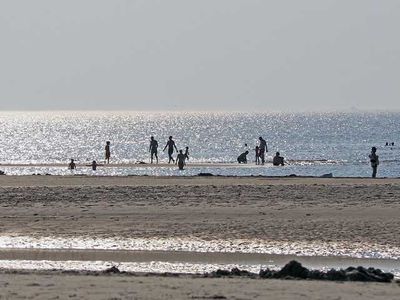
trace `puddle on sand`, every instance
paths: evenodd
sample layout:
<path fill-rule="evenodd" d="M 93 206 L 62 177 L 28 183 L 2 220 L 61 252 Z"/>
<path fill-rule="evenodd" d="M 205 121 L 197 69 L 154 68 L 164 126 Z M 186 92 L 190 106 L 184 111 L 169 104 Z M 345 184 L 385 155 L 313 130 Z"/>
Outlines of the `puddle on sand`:
<path fill-rule="evenodd" d="M 321 242 L 304 242 L 270 241 L 253 239 L 251 240 L 240 239 L 226 240 L 203 240 L 196 238 L 108 238 L 82 237 L 42 237 L 18 236 L 6 236 L 0 236 L 0 248 L 47 249 L 80 249 L 103 250 L 124 250 L 147 251 L 172 251 L 205 252 L 246 253 L 258 253 L 284 255 L 309 256 L 332 256 L 362 258 L 389 259 L 400 259 L 400 248 L 384 245 L 362 243 L 336 242 L 325 243 Z"/>

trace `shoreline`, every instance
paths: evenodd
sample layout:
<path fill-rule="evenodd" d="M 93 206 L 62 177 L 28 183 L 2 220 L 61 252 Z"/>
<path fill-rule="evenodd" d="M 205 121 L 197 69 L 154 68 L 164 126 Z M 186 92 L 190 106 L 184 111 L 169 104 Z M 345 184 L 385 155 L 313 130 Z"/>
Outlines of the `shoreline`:
<path fill-rule="evenodd" d="M 197 175 L 179 176 L 174 175 L 168 176 L 136 175 L 92 175 L 80 174 L 72 175 L 6 175 L 0 176 L 0 186 L 7 187 L 20 185 L 21 187 L 28 186 L 52 186 L 56 183 L 62 186 L 64 185 L 68 186 L 73 185 L 79 186 L 86 185 L 93 186 L 100 185 L 133 186 L 144 185 L 142 186 L 158 185 L 162 183 L 166 185 L 174 184 L 193 185 L 229 185 L 236 184 L 259 185 L 263 184 L 280 185 L 292 185 L 299 184 L 303 185 L 324 184 L 332 185 L 333 184 L 345 185 L 360 184 L 372 185 L 393 184 L 400 184 L 400 177 L 391 178 L 387 177 L 379 177 L 375 178 L 367 177 L 336 177 L 326 178 L 319 176 L 264 176 L 260 175 L 252 176 L 227 176 L 221 175 L 201 176 Z"/>

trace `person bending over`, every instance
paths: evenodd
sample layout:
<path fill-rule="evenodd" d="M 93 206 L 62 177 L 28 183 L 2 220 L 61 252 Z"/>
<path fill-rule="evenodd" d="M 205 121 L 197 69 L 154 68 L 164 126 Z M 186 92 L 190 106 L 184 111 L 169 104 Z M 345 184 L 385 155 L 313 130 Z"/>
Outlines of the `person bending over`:
<path fill-rule="evenodd" d="M 247 164 L 247 155 L 249 152 L 250 151 L 245 151 L 245 152 L 238 156 L 237 160 L 239 164 L 244 163 L 242 164 Z"/>

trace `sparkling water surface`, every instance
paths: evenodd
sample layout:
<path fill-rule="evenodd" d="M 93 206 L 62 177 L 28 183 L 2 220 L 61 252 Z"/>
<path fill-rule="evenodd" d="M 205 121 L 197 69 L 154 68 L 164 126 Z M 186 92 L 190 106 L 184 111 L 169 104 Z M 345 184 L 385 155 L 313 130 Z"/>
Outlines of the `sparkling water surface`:
<path fill-rule="evenodd" d="M 169 112 L 0 112 L 1 131 L 0 164 L 67 164 L 70 158 L 75 158 L 78 164 L 86 164 L 93 160 L 104 163 L 104 147 L 107 140 L 111 140 L 112 163 L 131 164 L 125 167 L 100 168 L 94 173 L 87 167 L 79 167 L 76 173 L 92 175 L 195 175 L 201 172 L 209 172 L 216 175 L 271 176 L 282 176 L 291 174 L 314 176 L 331 173 L 336 177 L 369 177 L 371 172 L 368 159 L 371 146 L 377 146 L 381 163 L 377 175 L 384 177 L 398 177 L 400 173 L 398 139 L 400 135 L 400 113 L 213 113 Z M 167 162 L 167 154 L 162 151 L 169 135 L 173 136 L 179 150 L 190 146 L 190 159 L 186 170 L 179 172 L 174 165 L 166 168 L 131 166 L 138 161 L 149 162 L 149 138 L 153 134 L 159 143 L 159 154 L 160 162 Z M 290 164 L 284 167 L 254 166 L 254 149 L 260 135 L 267 140 L 269 150 L 267 159 L 271 161 L 273 153 L 280 151 Z M 33 166 L 4 166 L 0 168 L 8 174 L 25 175 L 34 173 L 67 175 L 71 174 L 65 167 Z M 235 163 L 237 156 L 245 150 L 245 142 L 250 147 L 249 164 L 245 166 L 233 165 L 225 165 Z M 190 167 L 190 163 L 210 163 L 210 166 Z M 395 142 L 395 147 L 385 146 L 386 142 Z"/>

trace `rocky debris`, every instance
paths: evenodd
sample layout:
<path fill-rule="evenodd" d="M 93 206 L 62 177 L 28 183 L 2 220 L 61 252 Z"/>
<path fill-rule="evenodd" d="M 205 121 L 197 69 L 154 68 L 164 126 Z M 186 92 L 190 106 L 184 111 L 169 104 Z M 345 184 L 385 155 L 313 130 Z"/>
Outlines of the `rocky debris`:
<path fill-rule="evenodd" d="M 215 176 L 211 173 L 199 173 L 198 176 Z"/>
<path fill-rule="evenodd" d="M 219 269 L 216 271 L 211 273 L 211 277 L 218 277 L 231 276 L 250 277 L 254 277 L 257 275 L 254 273 L 252 273 L 246 270 L 241 270 L 237 268 L 234 268 L 230 270 L 232 271 L 227 270 L 223 270 Z"/>
<path fill-rule="evenodd" d="M 391 282 L 395 276 L 391 273 L 384 273 L 381 269 L 358 267 L 350 267 L 344 270 L 342 269 L 338 270 L 332 269 L 326 272 L 324 272 L 317 270 L 310 270 L 304 267 L 298 261 L 292 261 L 287 264 L 279 271 L 273 271 L 268 269 L 260 271 L 259 276 L 262 278 L 289 279 L 311 279 L 318 280 L 341 281 L 351 281 L 374 282 Z"/>
<path fill-rule="evenodd" d="M 326 272 L 318 270 L 310 270 L 306 268 L 300 263 L 293 260 L 284 266 L 281 270 L 277 271 L 268 269 L 262 270 L 258 274 L 260 278 L 277 279 L 305 279 L 316 280 L 339 281 L 350 281 L 373 282 L 391 282 L 395 276 L 391 273 L 386 273 L 379 269 L 359 267 L 350 267 L 346 269 L 342 269 L 338 270 L 332 269 Z M 210 273 L 211 277 L 221 277 L 228 276 L 232 277 L 236 276 L 249 277 L 256 277 L 256 274 L 235 268 L 231 270 L 224 270 L 218 269 L 217 271 Z"/>
<path fill-rule="evenodd" d="M 5 172 L 1 170 L 0 171 L 0 175 L 5 175 Z"/>
<path fill-rule="evenodd" d="M 112 273 L 113 274 L 117 274 L 122 272 L 115 266 L 113 266 L 103 271 L 104 273 L 108 274 Z"/>
<path fill-rule="evenodd" d="M 326 173 L 328 174 L 324 174 L 319 177 L 321 178 L 333 178 L 333 174 L 331 173 Z"/>

